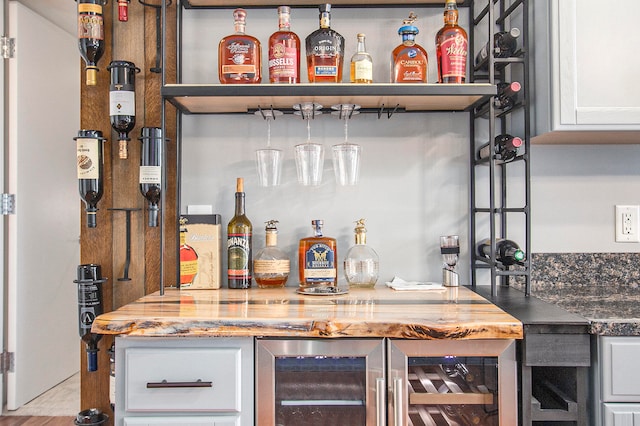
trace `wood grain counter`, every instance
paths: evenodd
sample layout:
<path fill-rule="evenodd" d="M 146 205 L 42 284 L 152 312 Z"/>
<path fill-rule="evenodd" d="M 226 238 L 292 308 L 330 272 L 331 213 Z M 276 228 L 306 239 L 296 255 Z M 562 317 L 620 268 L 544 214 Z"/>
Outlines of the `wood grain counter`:
<path fill-rule="evenodd" d="M 521 339 L 523 334 L 521 322 L 466 287 L 445 288 L 440 291 L 396 291 L 383 286 L 372 289 L 352 289 L 348 294 L 327 296 L 305 296 L 296 293 L 295 288 L 234 290 L 185 290 L 167 289 L 162 297 L 157 292 L 144 297 L 119 309 L 99 316 L 93 323 L 92 331 L 101 334 L 125 334 L 139 336 L 249 336 L 337 338 L 346 337 L 388 337 L 412 339 Z"/>

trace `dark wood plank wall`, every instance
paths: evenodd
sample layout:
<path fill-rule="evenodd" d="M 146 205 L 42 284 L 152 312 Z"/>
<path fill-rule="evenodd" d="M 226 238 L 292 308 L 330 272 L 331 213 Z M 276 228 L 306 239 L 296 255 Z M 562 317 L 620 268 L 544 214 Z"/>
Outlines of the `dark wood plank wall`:
<path fill-rule="evenodd" d="M 176 110 L 167 104 L 165 125 L 168 141 L 166 146 L 167 170 L 166 209 L 159 215 L 164 224 L 165 249 L 162 255 L 160 246 L 161 236 L 160 227 L 148 227 L 147 203 L 140 193 L 138 182 L 140 158 L 140 128 L 145 127 L 162 127 L 161 74 L 150 70 L 156 66 L 156 9 L 132 0 L 129 5 L 129 21 L 118 22 L 117 1 L 110 0 L 104 8 L 105 54 L 99 62 L 98 85 L 89 87 L 85 83 L 84 63 L 80 60 L 82 71 L 80 129 L 99 129 L 107 139 L 104 146 L 104 195 L 98 205 L 97 228 L 87 229 L 83 204 L 80 208 L 81 222 L 81 247 L 80 262 L 101 264 L 103 276 L 109 279 L 103 286 L 104 311 L 115 309 L 142 296 L 160 290 L 160 263 L 164 265 L 165 285 L 174 285 L 176 276 L 176 160 Z M 112 60 L 125 60 L 133 62 L 142 70 L 136 76 L 136 128 L 130 133 L 129 156 L 127 160 L 119 159 L 117 136 L 111 129 L 109 117 L 109 91 L 110 75 L 106 68 Z M 108 350 L 113 340 L 109 335 L 99 341 L 98 372 L 86 372 L 85 346 L 80 343 L 81 359 L 81 409 L 98 408 L 113 417 L 109 405 L 109 363 Z M 168 83 L 175 81 L 176 0 L 167 9 L 166 47 L 168 59 L 164 65 Z M 117 210 L 124 208 L 141 209 L 131 213 L 131 263 L 129 269 L 129 281 L 118 280 L 123 277 L 126 252 L 126 212 Z M 161 0 L 146 0 L 148 4 L 161 5 Z"/>

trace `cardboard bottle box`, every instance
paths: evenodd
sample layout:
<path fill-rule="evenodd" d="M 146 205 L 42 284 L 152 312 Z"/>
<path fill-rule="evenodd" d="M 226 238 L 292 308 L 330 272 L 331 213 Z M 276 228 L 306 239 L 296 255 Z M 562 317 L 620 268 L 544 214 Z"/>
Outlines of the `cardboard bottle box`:
<path fill-rule="evenodd" d="M 186 244 L 192 247 L 198 255 L 198 271 L 192 285 L 181 285 L 180 289 L 219 289 L 221 285 L 222 274 L 221 273 L 222 266 L 221 261 L 221 216 L 218 214 L 187 214 L 181 216 L 187 220 L 185 225 L 186 229 Z"/>

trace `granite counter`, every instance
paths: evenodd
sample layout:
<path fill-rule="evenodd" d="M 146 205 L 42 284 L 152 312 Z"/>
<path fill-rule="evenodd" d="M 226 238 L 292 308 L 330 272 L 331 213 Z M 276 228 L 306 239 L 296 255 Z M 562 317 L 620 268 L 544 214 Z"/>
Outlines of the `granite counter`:
<path fill-rule="evenodd" d="M 353 289 L 345 295 L 311 296 L 297 294 L 295 288 L 234 290 L 184 290 L 168 289 L 163 296 L 155 292 L 112 312 L 98 316 L 93 323 L 92 331 L 101 334 L 125 334 L 137 336 L 251 336 L 336 338 L 347 337 L 389 337 L 411 339 L 521 339 L 523 335 L 522 323 L 479 295 L 464 287 L 424 291 L 397 291 L 381 286 L 371 289 Z"/>

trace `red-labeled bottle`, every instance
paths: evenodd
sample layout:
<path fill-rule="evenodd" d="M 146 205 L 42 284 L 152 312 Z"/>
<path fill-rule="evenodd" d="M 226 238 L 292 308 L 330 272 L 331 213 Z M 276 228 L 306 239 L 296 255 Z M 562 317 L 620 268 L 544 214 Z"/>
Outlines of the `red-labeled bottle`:
<path fill-rule="evenodd" d="M 445 5 L 444 18 L 444 25 L 438 32 L 436 36 L 436 50 L 438 70 L 438 83 L 464 83 L 466 78 L 466 73 L 468 49 L 468 37 L 466 31 L 458 25 L 458 12 L 456 0 L 447 0 Z"/>
<path fill-rule="evenodd" d="M 300 83 L 300 40 L 297 34 L 291 31 L 290 26 L 290 7 L 281 5 L 278 9 L 279 26 L 279 30 L 273 33 L 269 38 L 268 57 L 269 77 L 270 83 Z"/>

